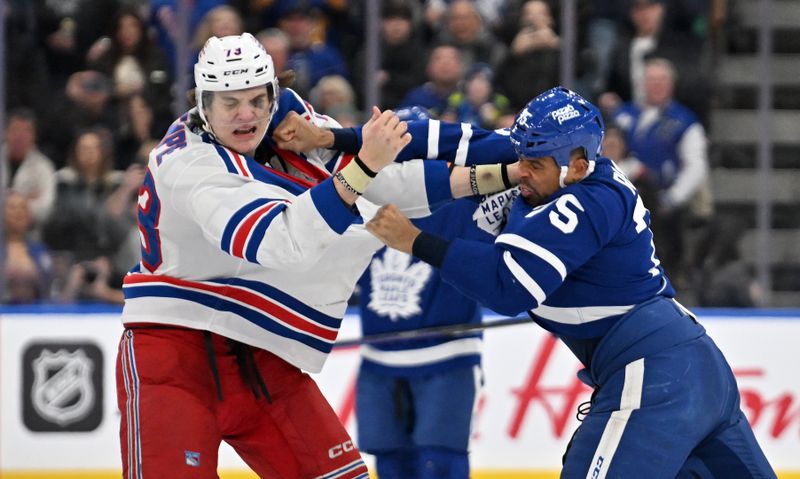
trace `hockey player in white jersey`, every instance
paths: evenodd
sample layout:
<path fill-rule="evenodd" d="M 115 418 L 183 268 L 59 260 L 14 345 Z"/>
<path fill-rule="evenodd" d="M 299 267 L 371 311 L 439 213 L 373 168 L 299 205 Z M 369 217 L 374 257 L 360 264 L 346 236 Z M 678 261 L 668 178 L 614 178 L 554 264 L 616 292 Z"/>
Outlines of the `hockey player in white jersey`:
<path fill-rule="evenodd" d="M 577 376 L 594 390 L 590 405 L 565 454 L 561 478 L 740 479 L 776 477 L 741 410 L 735 377 L 721 352 L 689 311 L 674 300 L 675 293 L 654 250 L 648 212 L 635 188 L 610 160 L 599 155 L 604 125 L 596 107 L 573 92 L 559 86 L 538 96 L 519 114 L 509 136 L 520 160 L 520 195 L 513 204 L 506 223 L 493 243 L 462 239 L 449 240 L 417 229 L 392 205 L 382 208 L 367 227 L 389 246 L 415 256 L 440 269 L 442 279 L 495 311 L 512 316 L 527 310 L 536 323 L 557 335 L 586 367 Z"/>
<path fill-rule="evenodd" d="M 378 207 L 366 199 L 399 201 L 407 215 L 429 215 L 432 205 L 472 192 L 467 171 L 448 172 L 446 163 L 430 161 L 389 165 L 410 139 L 406 127 L 393 113 L 376 111 L 364 129 L 364 141 L 357 158 L 326 150 L 303 156 L 278 148 L 267 134 L 290 109 L 316 124 L 337 126 L 329 118 L 318 115 L 290 89 L 281 89 L 269 56 L 250 34 L 208 40 L 195 65 L 197 107 L 174 122 L 160 144 L 153 149 L 139 197 L 139 226 L 142 242 L 142 261 L 125 279 L 124 327 L 117 363 L 118 405 L 122 414 L 120 435 L 124 478 L 215 478 L 220 441 L 227 441 L 260 477 L 348 479 L 368 477 L 367 470 L 348 435 L 306 371 L 319 372 L 337 336 L 339 324 L 356 281 L 381 244 L 365 230 L 364 223 Z M 514 169 L 486 165 L 478 179 L 483 193 L 507 188 L 502 178 L 515 178 Z"/>

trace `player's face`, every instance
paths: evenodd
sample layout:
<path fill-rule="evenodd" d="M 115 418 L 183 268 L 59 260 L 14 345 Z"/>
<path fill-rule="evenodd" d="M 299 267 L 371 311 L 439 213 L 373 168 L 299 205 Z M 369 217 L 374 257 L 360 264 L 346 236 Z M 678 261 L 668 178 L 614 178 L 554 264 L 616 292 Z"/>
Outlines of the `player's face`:
<path fill-rule="evenodd" d="M 234 91 L 215 92 L 211 105 L 206 107 L 206 117 L 219 142 L 239 153 L 252 155 L 264 136 L 269 123 L 271 107 L 272 103 L 264 86 Z"/>
<path fill-rule="evenodd" d="M 545 203 L 547 199 L 559 189 L 559 181 L 560 169 L 552 157 L 541 157 L 539 158 L 521 158 L 520 163 L 519 172 L 520 176 L 519 180 L 520 194 L 529 206 L 535 206 Z"/>

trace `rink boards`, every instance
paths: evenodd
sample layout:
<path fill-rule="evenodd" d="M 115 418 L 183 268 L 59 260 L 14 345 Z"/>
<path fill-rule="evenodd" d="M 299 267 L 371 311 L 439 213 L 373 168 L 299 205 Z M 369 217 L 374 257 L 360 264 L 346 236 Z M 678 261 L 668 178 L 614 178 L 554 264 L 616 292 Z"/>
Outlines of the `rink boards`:
<path fill-rule="evenodd" d="M 85 308 L 0 309 L 0 477 L 11 479 L 119 478 L 118 414 L 115 397 L 114 364 L 121 327 L 116 310 Z M 576 406 L 589 398 L 589 390 L 574 377 L 579 365 L 568 350 L 534 325 L 519 325 L 487 330 L 484 348 L 485 388 L 478 407 L 471 444 L 473 479 L 556 478 L 565 445 L 578 423 L 575 417 Z M 743 400 L 742 405 L 765 452 L 781 478 L 800 479 L 800 381 L 797 371 L 796 343 L 800 335 L 800 310 L 700 310 L 700 319 L 729 360 L 737 376 Z M 354 386 L 359 359 L 357 347 L 335 349 L 317 381 L 349 430 L 355 437 Z M 255 478 L 229 447 L 223 446 L 220 453 L 220 474 L 223 479 Z M 345 339 L 359 336 L 358 319 L 348 314 L 339 337 Z M 487 315 L 486 321 L 503 319 Z M 59 398 L 72 397 L 67 403 Z"/>

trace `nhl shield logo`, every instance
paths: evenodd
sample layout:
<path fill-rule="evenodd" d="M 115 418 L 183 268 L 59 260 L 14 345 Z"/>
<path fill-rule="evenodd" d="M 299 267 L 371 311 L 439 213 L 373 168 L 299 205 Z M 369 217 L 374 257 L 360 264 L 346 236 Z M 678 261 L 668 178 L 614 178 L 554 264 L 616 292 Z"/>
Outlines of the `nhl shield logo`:
<path fill-rule="evenodd" d="M 34 381 L 31 393 L 33 406 L 42 417 L 56 423 L 63 427 L 85 417 L 95 401 L 95 392 L 91 383 L 91 374 L 93 365 L 84 352 L 80 350 L 70 353 L 62 349 L 54 353 L 45 348 L 39 357 L 33 362 Z"/>
<path fill-rule="evenodd" d="M 24 413 L 26 426 L 35 431 L 84 431 L 96 428 L 102 417 L 102 357 L 98 347 L 89 344 L 79 345 L 48 345 L 33 346 L 26 351 L 26 370 L 33 378 L 25 378 L 27 399 Z"/>

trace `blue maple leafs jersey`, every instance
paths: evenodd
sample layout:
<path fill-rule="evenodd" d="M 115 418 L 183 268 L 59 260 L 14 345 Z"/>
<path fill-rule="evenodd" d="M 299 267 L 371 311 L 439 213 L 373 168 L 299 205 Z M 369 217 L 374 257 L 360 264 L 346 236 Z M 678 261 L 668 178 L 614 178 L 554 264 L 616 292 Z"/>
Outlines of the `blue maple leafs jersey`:
<path fill-rule="evenodd" d="M 664 273 L 653 247 L 652 233 L 649 228 L 650 215 L 630 181 L 607 158 L 600 158 L 590 177 L 561 189 L 545 204 L 532 208 L 519 197 L 512 206 L 507 224 L 492 245 L 458 238 L 452 241 L 441 267 L 442 278 L 499 313 L 513 315 L 528 310 L 538 324 L 562 337 L 565 341 L 598 338 L 605 334 L 621 316 L 638 304 L 657 295 L 673 297 L 674 291 Z"/>
<path fill-rule="evenodd" d="M 360 293 L 359 309 L 363 334 L 367 336 L 384 333 L 460 324 L 481 323 L 481 306 L 473 299 L 466 297 L 452 285 L 443 281 L 438 270 L 411 255 L 384 247 L 372 260 L 368 269 L 359 281 Z M 440 337 L 371 344 L 361 347 L 362 367 L 377 373 L 405 377 L 431 374 L 456 367 L 476 365 L 480 363 L 481 333 L 454 337 Z M 415 224 L 422 229 L 448 239 L 459 237 L 489 243 L 493 242 L 519 190 L 515 188 L 496 194 L 461 199 L 448 204 L 427 217 L 414 220 Z"/>
<path fill-rule="evenodd" d="M 475 127 L 468 123 L 452 123 L 435 120 L 417 120 L 408 122 L 408 131 L 412 137 L 411 143 L 403 149 L 395 161 L 401 162 L 413 159 L 437 159 L 460 165 L 503 163 L 512 163 L 517 161 L 517 156 L 509 139 L 509 129 L 487 130 Z M 354 127 L 360 145 L 362 140 L 360 127 Z"/>

